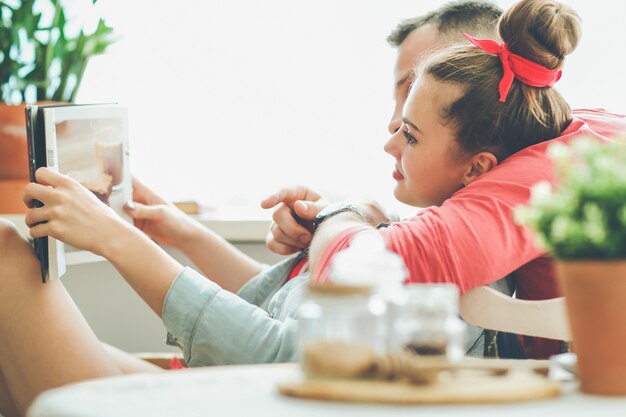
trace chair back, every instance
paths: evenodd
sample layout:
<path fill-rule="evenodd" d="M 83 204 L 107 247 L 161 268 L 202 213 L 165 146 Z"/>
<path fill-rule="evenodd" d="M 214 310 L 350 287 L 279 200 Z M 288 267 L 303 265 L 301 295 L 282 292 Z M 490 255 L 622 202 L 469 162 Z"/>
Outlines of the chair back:
<path fill-rule="evenodd" d="M 571 340 L 569 326 L 564 297 L 545 300 L 532 301 L 513 298 L 486 286 L 482 286 L 473 289 L 464 294 L 460 300 L 460 316 L 469 324 L 487 329 L 524 335 L 567 341 Z"/>

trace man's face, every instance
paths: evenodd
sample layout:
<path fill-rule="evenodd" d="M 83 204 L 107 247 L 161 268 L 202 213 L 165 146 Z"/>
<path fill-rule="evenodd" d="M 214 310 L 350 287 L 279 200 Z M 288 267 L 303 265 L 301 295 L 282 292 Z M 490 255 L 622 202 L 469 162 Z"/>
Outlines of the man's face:
<path fill-rule="evenodd" d="M 439 33 L 435 25 L 430 24 L 426 24 L 412 31 L 398 48 L 398 53 L 395 70 L 394 79 L 395 84 L 394 93 L 395 108 L 388 129 L 392 135 L 400 128 L 403 107 L 408 95 L 409 90 L 412 80 L 412 74 L 416 61 L 428 51 L 438 48 L 445 42 L 444 38 L 439 36 Z"/>

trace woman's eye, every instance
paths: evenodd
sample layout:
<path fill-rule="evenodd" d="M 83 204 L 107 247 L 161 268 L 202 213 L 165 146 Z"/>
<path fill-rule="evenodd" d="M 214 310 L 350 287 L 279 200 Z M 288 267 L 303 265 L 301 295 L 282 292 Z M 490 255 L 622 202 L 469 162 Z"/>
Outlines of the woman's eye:
<path fill-rule="evenodd" d="M 402 130 L 408 144 L 412 144 L 417 143 L 417 139 L 408 131 L 406 130 Z"/>

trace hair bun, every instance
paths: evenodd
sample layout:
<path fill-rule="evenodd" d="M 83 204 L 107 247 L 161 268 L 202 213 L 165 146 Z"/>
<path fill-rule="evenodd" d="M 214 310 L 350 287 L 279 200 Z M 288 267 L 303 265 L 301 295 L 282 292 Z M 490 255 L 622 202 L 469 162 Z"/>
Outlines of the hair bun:
<path fill-rule="evenodd" d="M 513 53 L 517 54 L 548 68 L 553 69 L 562 68 L 564 57 L 574 51 L 577 46 L 581 36 L 581 20 L 578 14 L 570 7 L 552 0 L 521 0 L 503 14 L 499 23 L 499 32 L 502 39 Z"/>

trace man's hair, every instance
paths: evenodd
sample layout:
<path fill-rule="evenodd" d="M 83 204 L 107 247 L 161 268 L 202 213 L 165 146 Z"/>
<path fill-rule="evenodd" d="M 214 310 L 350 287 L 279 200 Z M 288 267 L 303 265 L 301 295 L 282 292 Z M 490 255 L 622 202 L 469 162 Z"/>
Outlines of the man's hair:
<path fill-rule="evenodd" d="M 394 47 L 399 47 L 409 34 L 414 30 L 428 24 L 432 24 L 438 29 L 439 33 L 447 39 L 452 40 L 460 36 L 463 31 L 478 37 L 494 37 L 496 24 L 502 13 L 501 9 L 491 2 L 470 0 L 471 1 L 456 1 L 448 3 L 437 9 L 422 16 L 407 19 L 400 22 L 387 38 L 387 42 Z"/>

